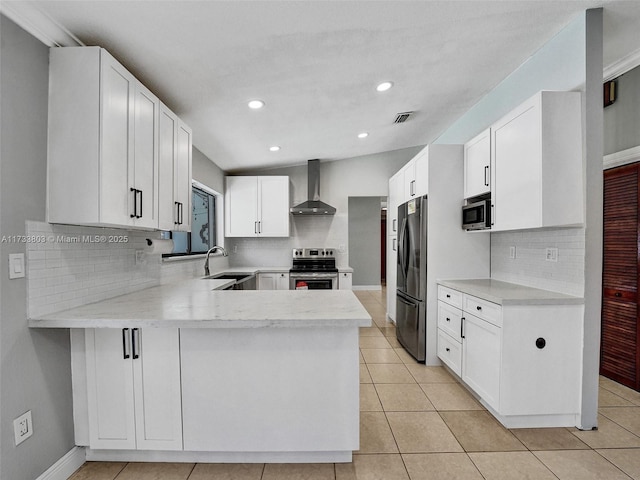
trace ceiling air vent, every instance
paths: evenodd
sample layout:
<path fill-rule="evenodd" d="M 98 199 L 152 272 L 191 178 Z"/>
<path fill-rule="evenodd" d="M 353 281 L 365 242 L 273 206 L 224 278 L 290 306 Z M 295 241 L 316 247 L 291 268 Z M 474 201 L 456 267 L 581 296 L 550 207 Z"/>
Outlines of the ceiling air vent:
<path fill-rule="evenodd" d="M 409 119 L 409 117 L 414 113 L 410 111 L 408 112 L 398 113 L 395 118 L 394 123 L 399 124 L 399 123 L 403 123 Z"/>

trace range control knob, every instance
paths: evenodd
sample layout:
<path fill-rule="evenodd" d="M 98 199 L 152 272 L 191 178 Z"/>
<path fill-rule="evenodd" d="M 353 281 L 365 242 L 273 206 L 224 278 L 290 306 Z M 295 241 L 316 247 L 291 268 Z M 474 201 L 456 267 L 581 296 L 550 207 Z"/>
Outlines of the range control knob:
<path fill-rule="evenodd" d="M 535 343 L 537 348 L 542 349 L 546 346 L 546 341 L 544 338 L 540 337 L 539 338 L 535 340 L 537 341 Z"/>

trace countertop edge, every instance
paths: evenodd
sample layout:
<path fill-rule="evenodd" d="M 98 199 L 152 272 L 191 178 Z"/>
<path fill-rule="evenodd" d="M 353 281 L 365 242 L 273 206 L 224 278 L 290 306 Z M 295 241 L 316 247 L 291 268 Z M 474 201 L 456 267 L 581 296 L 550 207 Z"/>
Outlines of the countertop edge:
<path fill-rule="evenodd" d="M 319 320 L 302 320 L 298 319 L 286 320 L 167 320 L 137 319 L 98 319 L 85 320 L 75 319 L 28 319 L 28 328 L 68 328 L 75 329 L 98 328 L 161 328 L 218 329 L 222 328 L 237 329 L 276 328 L 340 328 L 367 327 L 372 325 L 372 318 L 343 318 L 343 319 Z"/>
<path fill-rule="evenodd" d="M 491 302 L 505 306 L 532 305 L 584 305 L 584 298 L 572 296 L 558 292 L 550 291 L 518 284 L 490 279 L 460 279 L 448 280 L 437 280 L 438 284 L 458 291 L 484 299 Z M 516 287 L 521 290 L 535 292 L 537 297 L 516 296 L 512 298 L 497 296 L 488 291 L 489 287 L 483 287 L 479 285 L 471 285 L 467 283 L 475 280 L 480 281 L 486 281 L 491 280 L 495 283 Z M 545 297 L 540 297 L 546 292 L 549 296 Z"/>

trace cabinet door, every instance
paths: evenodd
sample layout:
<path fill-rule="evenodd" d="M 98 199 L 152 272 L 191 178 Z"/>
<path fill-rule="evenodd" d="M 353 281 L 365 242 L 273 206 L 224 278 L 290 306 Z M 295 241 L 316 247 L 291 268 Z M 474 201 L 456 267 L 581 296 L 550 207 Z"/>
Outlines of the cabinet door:
<path fill-rule="evenodd" d="M 391 321 L 395 322 L 396 314 L 396 299 L 397 255 L 397 239 L 396 235 L 390 235 L 387 240 L 387 259 L 386 257 L 387 266 L 386 270 L 387 276 L 386 281 L 387 303 L 387 316 Z"/>
<path fill-rule="evenodd" d="M 403 177 L 400 172 L 389 179 L 389 193 L 387 203 L 388 207 L 387 230 L 387 235 L 397 235 L 398 227 L 397 221 L 398 211 L 398 206 L 402 203 L 403 193 Z"/>
<path fill-rule="evenodd" d="M 229 237 L 252 237 L 257 236 L 257 209 L 258 201 L 257 176 L 231 176 L 226 178 L 225 205 L 225 235 Z"/>
<path fill-rule="evenodd" d="M 351 290 L 352 288 L 352 273 L 348 272 L 343 272 L 338 275 L 340 276 L 339 277 L 338 286 L 340 290 Z"/>
<path fill-rule="evenodd" d="M 131 192 L 128 196 L 130 202 L 129 210 L 134 212 L 133 224 L 140 227 L 151 228 L 158 228 L 158 153 L 157 149 L 158 129 L 158 120 L 159 100 L 148 90 L 137 82 L 135 90 L 134 113 L 134 151 L 133 172 L 129 171 L 130 175 L 129 190 Z M 132 193 L 131 189 L 137 190 Z"/>
<path fill-rule="evenodd" d="M 416 176 L 415 161 L 411 160 L 402 170 L 403 182 L 403 196 L 402 203 L 407 201 L 415 197 L 417 192 L 416 187 Z"/>
<path fill-rule="evenodd" d="M 492 229 L 496 231 L 540 227 L 542 222 L 541 179 L 541 143 L 540 106 L 534 102 L 527 102 L 510 116 L 502 120 L 492 127 L 492 147 L 493 152 L 491 169 L 492 173 L 492 200 L 493 206 Z"/>
<path fill-rule="evenodd" d="M 429 152 L 426 147 L 422 152 L 415 157 L 415 165 L 414 169 L 415 175 L 415 196 L 423 196 L 428 194 L 429 170 Z"/>
<path fill-rule="evenodd" d="M 136 449 L 134 408 L 133 369 L 131 358 L 131 344 L 130 329 L 106 329 L 86 329 L 85 341 L 87 370 L 87 391 L 89 423 L 89 446 L 94 449 Z"/>
<path fill-rule="evenodd" d="M 289 237 L 289 181 L 287 176 L 262 176 L 258 178 L 258 187 L 259 201 L 258 206 L 259 212 L 257 220 L 258 222 L 257 231 L 260 236 L 285 237 Z"/>
<path fill-rule="evenodd" d="M 462 380 L 480 396 L 486 402 L 497 411 L 499 410 L 499 393 L 501 350 L 501 329 L 487 322 L 465 312 L 462 322 Z"/>
<path fill-rule="evenodd" d="M 290 289 L 289 282 L 289 274 L 287 273 L 279 273 L 278 275 L 277 273 L 276 284 L 276 289 L 279 290 L 288 290 Z"/>
<path fill-rule="evenodd" d="M 188 126 L 178 119 L 177 140 L 177 153 L 174 172 L 175 183 L 174 188 L 174 200 L 178 203 L 174 205 L 177 225 L 177 230 L 182 231 L 191 231 L 192 207 L 192 131 Z"/>
<path fill-rule="evenodd" d="M 182 450 L 182 410 L 181 405 L 179 339 L 178 329 L 160 328 L 148 328 L 134 331 L 132 351 L 132 359 L 134 375 L 136 439 L 137 450 Z"/>
<path fill-rule="evenodd" d="M 100 194 L 100 221 L 107 224 L 132 225 L 132 214 L 133 192 L 130 191 L 130 179 L 133 175 L 133 142 L 135 78 L 105 52 L 101 54 L 101 107 L 100 111 L 101 123 L 100 145 L 101 149 L 99 182 Z"/>
<path fill-rule="evenodd" d="M 277 290 L 276 279 L 276 273 L 259 273 L 258 278 L 258 290 Z"/>
<path fill-rule="evenodd" d="M 178 210 L 174 202 L 174 165 L 177 153 L 177 126 L 178 120 L 176 115 L 163 105 L 160 105 L 158 137 L 158 193 L 159 203 L 158 208 L 159 230 L 177 230 Z"/>
<path fill-rule="evenodd" d="M 491 142 L 491 133 L 489 128 L 464 145 L 464 197 L 465 199 L 489 193 L 491 189 L 490 184 Z"/>

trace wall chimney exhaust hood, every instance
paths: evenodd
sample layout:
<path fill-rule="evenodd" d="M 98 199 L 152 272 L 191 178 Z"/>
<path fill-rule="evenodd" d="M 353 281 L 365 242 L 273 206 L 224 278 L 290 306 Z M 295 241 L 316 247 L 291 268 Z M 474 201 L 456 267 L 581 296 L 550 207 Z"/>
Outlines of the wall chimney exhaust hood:
<path fill-rule="evenodd" d="M 290 213 L 293 215 L 334 215 L 337 209 L 321 201 L 319 197 L 320 183 L 320 163 L 318 159 L 314 159 L 312 160 L 308 160 L 308 200 L 290 208 Z"/>

